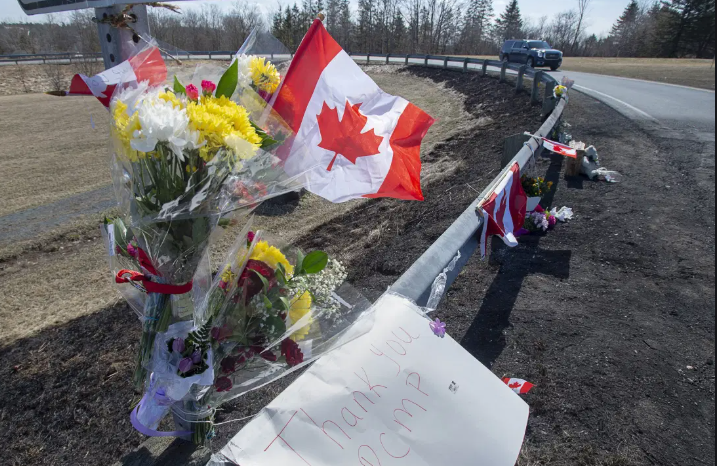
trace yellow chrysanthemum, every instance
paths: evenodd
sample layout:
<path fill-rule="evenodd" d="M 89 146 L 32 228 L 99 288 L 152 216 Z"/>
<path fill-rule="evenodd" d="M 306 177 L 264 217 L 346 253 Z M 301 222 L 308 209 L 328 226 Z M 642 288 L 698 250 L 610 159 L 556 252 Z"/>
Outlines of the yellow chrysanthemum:
<path fill-rule="evenodd" d="M 277 270 L 281 263 L 284 267 L 288 276 L 293 276 L 294 268 L 289 262 L 281 251 L 277 248 L 268 244 L 266 241 L 259 241 L 255 247 L 250 258 L 256 260 L 263 262 L 270 266 L 272 269 Z"/>
<path fill-rule="evenodd" d="M 250 70 L 253 83 L 258 89 L 269 93 L 270 94 L 274 93 L 278 87 L 281 77 L 275 66 L 262 57 L 253 57 L 250 63 Z"/>
<path fill-rule="evenodd" d="M 559 85 L 557 87 L 556 85 L 554 92 L 556 96 L 562 96 L 566 94 L 568 90 L 567 86 Z"/>
<path fill-rule="evenodd" d="M 231 266 L 227 265 L 226 265 L 222 273 L 221 274 L 221 280 L 226 283 L 229 283 L 234 281 L 237 277 L 237 275 L 232 271 Z"/>
<path fill-rule="evenodd" d="M 207 143 L 200 150 L 200 156 L 206 161 L 210 161 L 221 148 L 232 150 L 238 159 L 246 159 L 251 158 L 259 147 L 262 140 L 250 122 L 247 110 L 225 97 L 204 96 L 197 102 L 190 102 L 187 107 L 187 112 L 192 128 L 200 133 L 200 143 Z M 249 144 L 238 144 L 239 139 L 247 142 Z"/>
<path fill-rule="evenodd" d="M 137 111 L 130 116 L 127 112 L 128 107 L 125 103 L 119 100 L 114 100 L 111 115 L 112 119 L 111 132 L 113 137 L 118 144 L 123 156 L 131 162 L 136 162 L 142 157 L 146 156 L 144 152 L 139 152 L 131 148 L 130 142 L 134 132 L 141 129 Z"/>
<path fill-rule="evenodd" d="M 173 92 L 168 90 L 159 94 L 159 98 L 167 102 L 171 102 L 175 108 L 179 108 L 181 109 L 185 108 L 185 103 Z"/>
<path fill-rule="evenodd" d="M 294 297 L 291 301 L 288 316 L 292 325 L 298 322 L 311 312 L 311 307 L 312 301 L 311 294 L 307 291 L 302 294 L 302 295 Z M 309 317 L 308 323 L 292 334 L 290 338 L 295 341 L 301 341 L 309 334 L 313 318 Z"/>

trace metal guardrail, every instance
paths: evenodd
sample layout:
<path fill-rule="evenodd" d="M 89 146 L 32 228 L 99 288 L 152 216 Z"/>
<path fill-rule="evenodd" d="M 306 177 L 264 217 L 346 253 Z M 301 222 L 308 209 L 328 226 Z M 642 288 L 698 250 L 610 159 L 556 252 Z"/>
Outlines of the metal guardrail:
<path fill-rule="evenodd" d="M 482 226 L 482 217 L 476 212 L 476 207 L 489 197 L 498 184 L 508 175 L 511 166 L 516 162 L 522 168 L 528 163 L 540 146 L 535 138 L 531 138 L 500 173 L 451 225 L 392 286 L 391 290 L 410 298 L 420 305 L 426 305 L 435 278 L 442 272 L 460 251 L 461 256 L 453 270 L 447 274 L 446 289 L 451 285 L 469 259 L 479 247 L 479 231 Z M 352 54 L 354 60 L 366 57 L 366 62 L 379 61 L 384 63 L 407 64 L 458 70 L 466 72 L 478 72 L 487 77 L 489 68 L 500 68 L 500 82 L 506 82 L 508 70 L 516 73 L 516 92 L 522 91 L 524 77 L 532 78 L 531 104 L 539 103 L 538 84 L 545 83 L 544 99 L 552 99 L 553 87 L 560 84 L 548 73 L 504 62 L 466 57 L 455 57 L 435 55 Z M 190 444 L 181 440 L 170 440 L 166 438 L 151 438 L 112 466 L 148 466 L 205 465 L 212 453 L 206 449 L 196 449 Z M 566 101 L 561 99 L 549 112 L 545 121 L 534 135 L 538 138 L 547 136 L 559 121 L 566 106 Z M 195 55 L 208 55 L 209 52 L 190 52 Z M 215 56 L 226 52 L 211 52 Z"/>

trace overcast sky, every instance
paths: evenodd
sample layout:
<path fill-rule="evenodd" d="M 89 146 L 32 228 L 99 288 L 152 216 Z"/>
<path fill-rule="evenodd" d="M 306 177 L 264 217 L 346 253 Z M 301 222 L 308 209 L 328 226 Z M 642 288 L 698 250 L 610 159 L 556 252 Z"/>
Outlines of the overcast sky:
<path fill-rule="evenodd" d="M 600 35 L 608 32 L 615 21 L 620 15 L 630 0 L 592 0 L 588 20 L 587 31 Z M 522 13 L 525 17 L 538 18 L 542 16 L 576 7 L 577 0 L 519 0 Z M 38 15 L 30 17 L 26 16 L 20 7 L 17 0 L 0 0 L 0 20 L 35 21 L 42 21 L 45 15 Z M 229 0 L 206 0 L 202 1 L 190 1 L 174 2 L 185 8 L 199 8 L 201 3 L 213 3 L 218 4 L 225 8 L 230 8 L 234 3 Z M 271 0 L 263 2 L 255 2 L 267 11 L 275 11 L 277 4 L 293 4 L 295 0 Z M 493 0 L 496 13 L 503 11 L 509 0 Z M 357 0 L 351 0 L 356 5 Z"/>

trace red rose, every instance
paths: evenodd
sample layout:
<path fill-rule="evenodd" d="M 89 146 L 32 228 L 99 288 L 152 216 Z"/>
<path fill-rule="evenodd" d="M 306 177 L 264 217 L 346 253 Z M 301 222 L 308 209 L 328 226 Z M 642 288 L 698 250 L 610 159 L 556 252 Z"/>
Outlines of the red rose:
<path fill-rule="evenodd" d="M 287 363 L 291 368 L 304 362 L 304 356 L 298 344 L 294 341 L 289 338 L 283 341 L 281 345 L 281 353 L 286 359 Z"/>
<path fill-rule="evenodd" d="M 222 372 L 226 374 L 230 374 L 236 371 L 237 358 L 229 356 L 222 360 L 220 364 L 221 366 Z"/>
<path fill-rule="evenodd" d="M 275 284 L 275 275 L 274 271 L 270 266 L 263 262 L 251 259 L 247 263 L 247 264 L 239 279 L 238 284 L 239 287 L 246 287 L 247 291 L 247 301 L 250 300 L 260 292 L 263 287 L 263 283 L 260 278 L 256 275 L 257 273 L 264 277 L 269 283 L 272 288 Z"/>
<path fill-rule="evenodd" d="M 233 386 L 232 380 L 227 377 L 221 377 L 216 380 L 215 385 L 217 393 L 218 392 L 222 392 L 229 391 Z"/>

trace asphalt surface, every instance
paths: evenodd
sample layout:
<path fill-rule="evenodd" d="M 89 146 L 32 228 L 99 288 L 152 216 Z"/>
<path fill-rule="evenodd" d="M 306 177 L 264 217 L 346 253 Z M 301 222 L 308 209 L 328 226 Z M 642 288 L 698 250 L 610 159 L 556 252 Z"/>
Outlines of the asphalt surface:
<path fill-rule="evenodd" d="M 575 81 L 575 89 L 603 102 L 629 118 L 636 121 L 649 131 L 665 131 L 669 134 L 676 132 L 693 137 L 703 142 L 715 142 L 715 92 L 707 90 L 640 80 L 568 71 L 551 73 L 559 80 L 566 76 Z"/>

